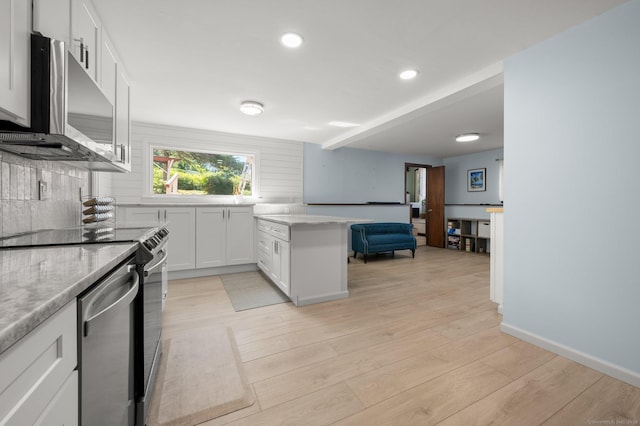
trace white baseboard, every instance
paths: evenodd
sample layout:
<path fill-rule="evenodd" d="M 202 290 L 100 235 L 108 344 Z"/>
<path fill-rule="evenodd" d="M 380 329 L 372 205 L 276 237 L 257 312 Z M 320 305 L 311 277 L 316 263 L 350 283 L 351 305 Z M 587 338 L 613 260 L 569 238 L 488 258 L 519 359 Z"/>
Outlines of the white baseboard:
<path fill-rule="evenodd" d="M 567 358 L 600 372 L 640 388 L 640 373 L 635 372 L 564 345 L 502 322 L 500 327 L 503 332 Z"/>
<path fill-rule="evenodd" d="M 292 300 L 296 306 L 302 306 L 335 300 L 346 298 L 350 295 L 348 291 L 341 291 L 341 292 L 310 297 L 297 297 Z"/>
<path fill-rule="evenodd" d="M 253 263 L 251 264 L 237 265 L 217 267 L 197 269 L 176 271 L 169 271 L 168 276 L 169 280 L 181 279 L 196 278 L 208 276 L 253 271 L 258 271 L 257 264 Z"/>

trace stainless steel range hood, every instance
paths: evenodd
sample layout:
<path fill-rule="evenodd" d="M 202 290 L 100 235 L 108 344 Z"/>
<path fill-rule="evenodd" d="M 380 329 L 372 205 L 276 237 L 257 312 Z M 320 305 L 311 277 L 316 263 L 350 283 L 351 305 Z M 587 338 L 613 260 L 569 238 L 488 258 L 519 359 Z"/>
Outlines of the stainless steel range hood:
<path fill-rule="evenodd" d="M 114 143 L 114 108 L 96 84 L 82 68 L 81 64 L 68 52 L 63 42 L 47 38 L 33 33 L 31 40 L 31 122 L 29 128 L 7 121 L 0 121 L 0 150 L 35 160 L 63 161 L 78 167 L 99 171 L 109 171 L 126 172 L 123 159 L 124 152 L 118 152 Z"/>

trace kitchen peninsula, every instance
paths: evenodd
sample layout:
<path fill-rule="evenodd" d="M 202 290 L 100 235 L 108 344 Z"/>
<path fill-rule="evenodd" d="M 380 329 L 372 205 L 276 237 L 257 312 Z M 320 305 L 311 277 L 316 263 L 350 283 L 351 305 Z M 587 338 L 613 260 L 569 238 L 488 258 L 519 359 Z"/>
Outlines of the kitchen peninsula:
<path fill-rule="evenodd" d="M 258 267 L 287 295 L 296 306 L 301 306 L 348 297 L 347 278 L 348 243 L 348 227 L 350 223 L 368 222 L 368 220 L 328 216 L 304 215 L 257 215 L 257 259 Z"/>

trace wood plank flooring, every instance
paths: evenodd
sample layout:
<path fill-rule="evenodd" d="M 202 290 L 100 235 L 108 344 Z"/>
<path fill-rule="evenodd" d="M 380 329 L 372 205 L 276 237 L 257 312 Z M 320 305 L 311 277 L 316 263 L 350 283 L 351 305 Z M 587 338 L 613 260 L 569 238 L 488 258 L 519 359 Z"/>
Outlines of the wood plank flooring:
<path fill-rule="evenodd" d="M 218 277 L 170 281 L 169 296 L 163 316 L 164 340 L 187 330 L 224 325 L 232 328 L 256 402 L 253 406 L 204 423 L 208 426 L 227 424 L 240 425 L 465 425 L 478 424 L 531 425 L 640 424 L 640 389 L 629 385 L 500 332 L 501 317 L 489 299 L 489 257 L 422 246 L 417 249 L 415 260 L 407 253 L 397 252 L 395 256 L 373 256 L 365 265 L 360 258 L 349 264 L 349 298 L 300 308 L 288 303 L 239 312 L 234 311 Z"/>

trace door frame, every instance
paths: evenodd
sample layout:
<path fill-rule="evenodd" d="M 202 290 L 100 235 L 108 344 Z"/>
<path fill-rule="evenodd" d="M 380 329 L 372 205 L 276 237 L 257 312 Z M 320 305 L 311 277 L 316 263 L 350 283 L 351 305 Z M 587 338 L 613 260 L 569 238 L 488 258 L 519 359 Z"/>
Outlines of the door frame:
<path fill-rule="evenodd" d="M 404 187 L 403 196 L 404 204 L 411 206 L 411 204 L 406 202 L 407 184 L 406 180 L 406 176 L 408 169 L 412 167 L 423 168 L 427 169 L 428 168 L 433 167 L 432 165 L 416 163 L 409 163 L 405 162 L 404 164 L 404 168 L 403 187 Z M 412 214 L 411 208 L 410 206 L 409 213 L 409 221 L 411 224 Z"/>

